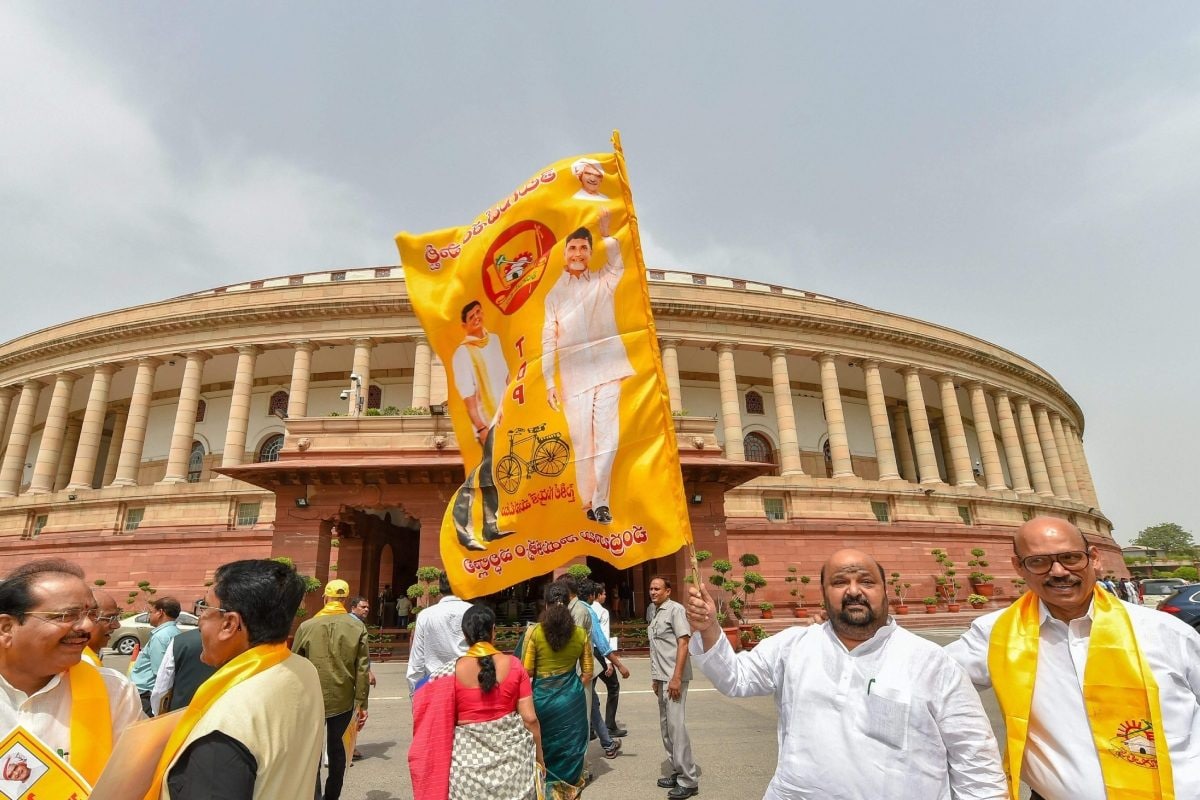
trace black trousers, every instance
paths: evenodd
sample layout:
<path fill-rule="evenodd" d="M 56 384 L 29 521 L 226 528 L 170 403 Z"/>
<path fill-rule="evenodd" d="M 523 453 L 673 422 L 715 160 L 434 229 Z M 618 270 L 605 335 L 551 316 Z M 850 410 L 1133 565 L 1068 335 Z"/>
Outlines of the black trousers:
<path fill-rule="evenodd" d="M 345 748 L 342 738 L 354 715 L 354 708 L 326 719 L 327 748 L 329 764 L 324 793 L 324 800 L 340 800 L 347 765 Z"/>
<path fill-rule="evenodd" d="M 499 505 L 499 497 L 494 481 L 492 469 L 492 456 L 494 445 L 495 425 L 489 430 L 482 447 L 482 458 L 477 468 L 468 474 L 465 481 L 456 495 L 453 508 L 453 519 L 460 537 L 473 537 L 471 511 L 476 484 L 480 493 L 483 505 L 483 541 L 492 541 L 498 531 L 497 520 Z"/>
<path fill-rule="evenodd" d="M 593 691 L 595 691 L 595 685 L 597 681 L 602 681 L 607 689 L 607 698 L 605 706 L 605 722 L 608 729 L 613 730 L 617 729 L 616 716 L 620 691 L 620 679 L 617 671 L 614 666 L 612 673 L 606 676 L 602 671 L 593 680 Z"/>

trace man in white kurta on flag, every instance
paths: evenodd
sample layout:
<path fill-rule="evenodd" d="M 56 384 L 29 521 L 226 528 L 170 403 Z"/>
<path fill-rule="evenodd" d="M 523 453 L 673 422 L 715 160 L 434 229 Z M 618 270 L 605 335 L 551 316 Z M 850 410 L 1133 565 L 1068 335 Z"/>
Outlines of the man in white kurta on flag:
<path fill-rule="evenodd" d="M 764 797 L 769 800 L 809 798 L 894 798 L 898 800 L 1000 800 L 1009 796 L 996 741 L 979 697 L 963 672 L 940 647 L 901 628 L 889 617 L 884 570 L 871 556 L 853 549 L 835 552 L 821 570 L 821 587 L 830 621 L 817 625 L 790 628 L 760 642 L 752 651 L 735 654 L 716 621 L 716 608 L 704 585 L 689 587 L 688 620 L 694 632 L 689 645 L 693 661 L 723 694 L 733 697 L 774 695 L 778 711 L 778 766 Z"/>
<path fill-rule="evenodd" d="M 609 235 L 609 211 L 600 208 L 598 226 L 605 254 L 605 265 L 594 273 L 588 268 L 593 249 L 592 233 L 582 226 L 566 238 L 564 272 L 546 296 L 542 343 L 542 366 L 550 408 L 563 410 L 574 450 L 577 488 L 587 518 L 606 525 L 613 521 L 609 501 L 611 477 L 620 435 L 619 406 L 622 380 L 634 374 L 624 344 L 618 332 L 613 300 L 624 270 L 619 243 Z"/>
<path fill-rule="evenodd" d="M 483 452 L 480 464 L 470 473 L 456 495 L 453 510 L 454 523 L 460 543 L 469 550 L 483 550 L 487 547 L 475 536 L 472 521 L 472 502 L 477 486 L 481 496 L 483 517 L 482 534 L 484 542 L 490 542 L 507 534 L 496 525 L 499 502 L 492 469 L 492 456 L 494 445 L 494 431 L 500 416 L 500 407 L 508 384 L 509 374 L 499 337 L 488 332 L 484 327 L 482 302 L 473 299 L 462 309 L 461 318 L 466 337 L 453 354 L 452 367 L 455 390 L 463 400 L 477 440 L 481 444 Z"/>

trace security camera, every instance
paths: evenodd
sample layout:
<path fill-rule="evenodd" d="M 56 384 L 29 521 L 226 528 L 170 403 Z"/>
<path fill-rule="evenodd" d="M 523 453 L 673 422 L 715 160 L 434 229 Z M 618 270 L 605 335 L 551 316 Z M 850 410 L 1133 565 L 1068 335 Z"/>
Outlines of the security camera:
<path fill-rule="evenodd" d="M 348 400 L 350 394 L 349 390 L 342 390 L 339 395 L 341 400 Z"/>
<path fill-rule="evenodd" d="M 361 377 L 356 373 L 351 373 L 350 378 L 353 382 L 361 382 Z"/>

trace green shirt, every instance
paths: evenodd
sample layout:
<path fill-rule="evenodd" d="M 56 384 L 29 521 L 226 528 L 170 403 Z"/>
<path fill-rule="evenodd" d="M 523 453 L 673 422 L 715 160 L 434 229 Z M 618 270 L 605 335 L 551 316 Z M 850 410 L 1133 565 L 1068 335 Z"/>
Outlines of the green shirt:
<path fill-rule="evenodd" d="M 366 709 L 369 690 L 369 654 L 366 626 L 350 613 L 315 617 L 302 623 L 296 633 L 292 647 L 293 652 L 309 660 L 317 670 L 321 685 L 326 717 L 332 717 L 357 707 Z"/>

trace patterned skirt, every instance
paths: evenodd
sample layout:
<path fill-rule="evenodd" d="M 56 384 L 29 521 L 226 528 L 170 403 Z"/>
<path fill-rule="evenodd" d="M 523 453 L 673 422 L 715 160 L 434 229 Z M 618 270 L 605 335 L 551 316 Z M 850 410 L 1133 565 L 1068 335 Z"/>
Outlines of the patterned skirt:
<path fill-rule="evenodd" d="M 535 800 L 540 797 L 541 777 L 536 761 L 536 750 L 532 735 L 525 726 L 519 714 L 512 712 L 498 719 L 480 723 L 456 725 L 450 771 L 449 800 Z"/>

